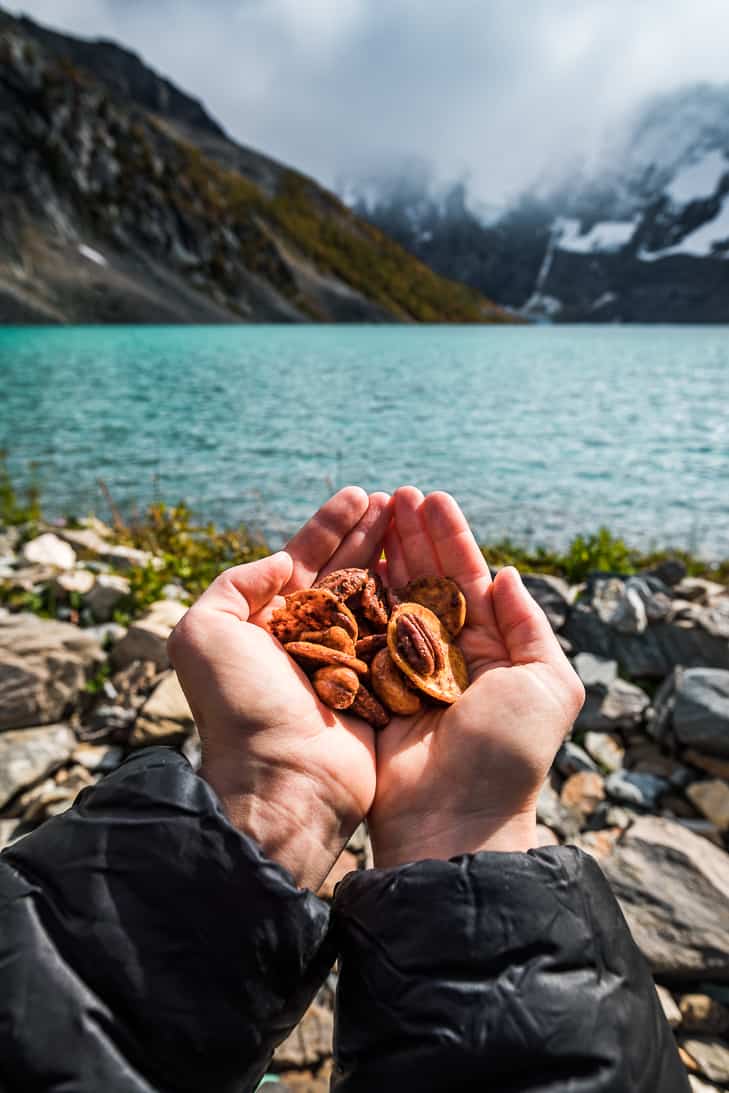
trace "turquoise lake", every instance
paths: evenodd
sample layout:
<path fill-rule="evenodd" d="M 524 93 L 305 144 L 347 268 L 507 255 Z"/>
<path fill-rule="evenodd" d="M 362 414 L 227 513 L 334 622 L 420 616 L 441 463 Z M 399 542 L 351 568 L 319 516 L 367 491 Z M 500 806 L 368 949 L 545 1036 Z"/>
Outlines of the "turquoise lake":
<path fill-rule="evenodd" d="M 109 515 L 97 481 L 103 478 L 117 504 L 128 512 L 157 498 L 188 501 L 198 514 L 224 524 L 248 521 L 277 545 L 338 485 L 352 482 L 374 490 L 415 482 L 422 490 L 447 489 L 459 499 L 482 541 L 508 536 L 527 544 L 564 545 L 576 532 L 589 532 L 604 524 L 639 546 L 679 544 L 712 556 L 729 556 L 729 329 L 722 327 L 333 327 L 239 326 L 235 327 L 9 328 L 0 329 L 0 442 L 16 480 L 25 480 L 34 461 L 48 512 Z"/>

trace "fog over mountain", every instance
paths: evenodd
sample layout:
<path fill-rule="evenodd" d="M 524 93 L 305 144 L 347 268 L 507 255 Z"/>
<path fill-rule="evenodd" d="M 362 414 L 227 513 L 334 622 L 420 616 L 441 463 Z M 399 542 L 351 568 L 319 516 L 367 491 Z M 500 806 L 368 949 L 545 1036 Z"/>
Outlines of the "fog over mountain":
<path fill-rule="evenodd" d="M 726 77 L 725 46 L 729 9 L 723 0 L 703 0 L 699 6 L 680 0 L 559 0 L 532 0 L 527 4 L 508 4 L 500 0 L 453 0 L 448 6 L 424 0 L 307 0 L 209 0 L 205 4 L 186 0 L 26 0 L 18 10 L 70 33 L 121 40 L 184 89 L 192 89 L 234 138 L 296 166 L 329 186 L 418 162 L 426 164 L 436 183 L 465 179 L 478 206 L 502 204 L 537 177 L 548 179 L 567 164 L 593 162 L 609 131 L 619 132 L 623 117 L 648 97 L 699 81 L 723 81 Z"/>

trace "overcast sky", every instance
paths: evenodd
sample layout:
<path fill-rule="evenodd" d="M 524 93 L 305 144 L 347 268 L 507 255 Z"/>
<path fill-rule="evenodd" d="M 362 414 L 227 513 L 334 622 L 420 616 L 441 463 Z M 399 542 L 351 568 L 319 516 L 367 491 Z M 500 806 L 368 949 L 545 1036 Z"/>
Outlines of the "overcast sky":
<path fill-rule="evenodd" d="M 442 179 L 467 177 L 476 197 L 497 203 L 558 161 L 591 151 L 601 132 L 647 95 L 699 80 L 727 81 L 728 0 L 357 0 L 27 0 L 20 10 L 48 25 L 87 37 L 110 37 L 136 50 L 159 71 L 202 100 L 233 137 L 308 172 L 326 184 L 413 158 L 429 161 Z"/>

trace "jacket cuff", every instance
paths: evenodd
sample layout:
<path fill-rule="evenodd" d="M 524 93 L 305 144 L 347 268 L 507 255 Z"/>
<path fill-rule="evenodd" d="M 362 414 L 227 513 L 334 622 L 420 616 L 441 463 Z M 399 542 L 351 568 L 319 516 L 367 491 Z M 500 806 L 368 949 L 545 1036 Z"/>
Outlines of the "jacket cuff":
<path fill-rule="evenodd" d="M 16 870 L 15 886 L 37 928 L 39 920 L 52 953 L 41 972 L 46 991 L 53 991 L 56 972 L 67 990 L 68 969 L 78 983 L 82 1022 L 101 1010 L 115 1044 L 144 1076 L 174 1089 L 253 1089 L 275 1047 L 300 1017 L 335 957 L 327 936 L 329 913 L 327 906 L 308 891 L 299 890 L 286 870 L 265 858 L 257 845 L 230 825 L 211 786 L 194 774 L 183 757 L 167 748 L 153 748 L 137 754 L 97 786 L 83 792 L 69 811 L 7 849 L 0 861 Z"/>
<path fill-rule="evenodd" d="M 334 906 L 336 930 L 342 954 L 335 1036 L 336 1067 L 333 1088 L 348 1093 L 377 1089 L 426 1088 L 433 1091 L 481 1088 L 609 1093 L 672 1093 L 689 1089 L 645 961 L 634 944 L 611 890 L 593 859 L 572 847 L 549 847 L 522 853 L 480 853 L 443 861 L 423 861 L 396 869 L 352 874 L 338 885 Z"/>

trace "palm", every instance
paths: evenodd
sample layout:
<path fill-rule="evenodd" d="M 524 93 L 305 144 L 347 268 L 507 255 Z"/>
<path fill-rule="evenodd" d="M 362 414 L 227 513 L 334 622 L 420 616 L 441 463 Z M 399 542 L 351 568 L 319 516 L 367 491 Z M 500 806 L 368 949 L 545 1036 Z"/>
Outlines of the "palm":
<path fill-rule="evenodd" d="M 492 584 L 486 564 L 456 504 L 445 495 L 433 494 L 425 502 L 416 490 L 402 490 L 395 496 L 395 523 L 386 540 L 387 570 L 382 574 L 395 586 L 426 573 L 441 572 L 456 579 L 465 592 L 468 605 L 467 625 L 458 640 L 469 667 L 471 685 L 457 703 L 445 708 L 431 708 L 416 717 L 395 719 L 377 741 L 377 793 L 369 821 L 377 856 L 386 865 L 398 853 L 397 844 L 410 846 L 411 834 L 465 821 L 477 824 L 481 818 L 511 815 L 529 807 L 565 731 L 575 716 L 580 687 L 542 615 L 516 578 L 506 572 Z M 535 713 L 545 728 L 535 739 Z"/>

